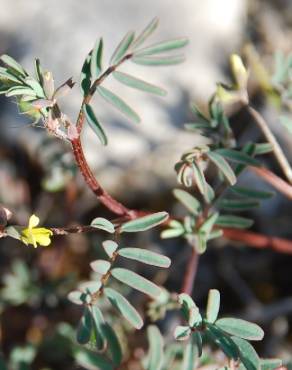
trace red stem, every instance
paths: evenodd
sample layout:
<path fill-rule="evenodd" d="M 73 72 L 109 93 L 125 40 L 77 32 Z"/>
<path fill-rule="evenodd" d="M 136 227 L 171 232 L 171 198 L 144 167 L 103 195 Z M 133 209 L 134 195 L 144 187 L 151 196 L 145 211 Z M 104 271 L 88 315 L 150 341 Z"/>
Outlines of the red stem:
<path fill-rule="evenodd" d="M 84 178 L 84 179 L 88 186 L 93 192 L 104 206 L 114 213 L 120 216 L 123 216 L 129 219 L 135 218 L 136 212 L 129 209 L 110 196 L 102 187 L 94 176 L 86 160 L 82 147 L 80 138 L 71 140 L 72 148 L 76 162 Z"/>
<path fill-rule="evenodd" d="M 192 253 L 190 258 L 188 262 L 182 285 L 181 292 L 184 293 L 191 295 L 193 288 L 196 275 L 197 271 L 199 256 L 195 249 L 196 248 L 192 248 Z"/>

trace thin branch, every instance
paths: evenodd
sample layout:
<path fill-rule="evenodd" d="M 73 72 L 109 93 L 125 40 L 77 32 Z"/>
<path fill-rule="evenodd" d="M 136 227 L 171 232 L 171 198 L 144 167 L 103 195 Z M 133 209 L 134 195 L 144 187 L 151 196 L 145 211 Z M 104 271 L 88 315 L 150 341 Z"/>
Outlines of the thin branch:
<path fill-rule="evenodd" d="M 277 190 L 287 197 L 288 199 L 292 199 L 292 186 L 282 179 L 269 170 L 263 167 L 259 167 L 249 166 L 248 168 L 252 170 L 254 172 L 264 180 L 274 187 Z"/>
<path fill-rule="evenodd" d="M 192 253 L 187 265 L 186 270 L 183 281 L 181 292 L 184 293 L 191 295 L 192 293 L 193 288 L 198 266 L 199 256 L 195 248 L 192 248 Z"/>
<path fill-rule="evenodd" d="M 270 129 L 267 123 L 264 119 L 260 113 L 253 108 L 249 106 L 247 106 L 247 110 L 263 133 L 268 142 L 273 145 L 274 154 L 282 170 L 289 182 L 290 183 L 292 183 L 292 169 L 282 149 L 274 135 Z"/>
<path fill-rule="evenodd" d="M 245 244 L 259 249 L 263 249 L 268 248 L 276 251 L 281 253 L 292 254 L 292 241 L 282 238 L 274 237 L 261 234 L 244 230 L 241 230 L 229 228 L 223 228 L 224 237 L 230 240 L 241 242 Z"/>

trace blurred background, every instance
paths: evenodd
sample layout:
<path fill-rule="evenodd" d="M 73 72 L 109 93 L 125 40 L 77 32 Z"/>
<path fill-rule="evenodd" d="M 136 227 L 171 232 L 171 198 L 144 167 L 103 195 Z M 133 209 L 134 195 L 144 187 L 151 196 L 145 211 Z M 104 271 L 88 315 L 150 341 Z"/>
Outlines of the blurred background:
<path fill-rule="evenodd" d="M 155 16 L 159 17 L 161 25 L 151 41 L 156 41 L 183 36 L 190 38 L 185 64 L 166 68 L 144 68 L 132 64 L 122 69 L 169 90 L 166 98 L 157 98 L 122 87 L 110 79 L 105 83 L 125 99 L 142 116 L 142 123 L 138 126 L 129 123 L 107 105 L 96 99 L 95 108 L 108 133 L 109 146 L 101 147 L 92 131 L 86 129 L 83 135 L 86 156 L 95 174 L 107 190 L 130 208 L 181 212 L 172 195 L 172 190 L 176 185 L 174 166 L 182 152 L 199 143 L 201 138 L 183 131 L 183 123 L 190 120 L 190 103 L 195 102 L 204 109 L 218 81 L 231 82 L 228 65 L 229 54 L 236 52 L 243 55 L 250 64 L 257 66 L 261 63 L 273 73 L 275 51 L 291 52 L 292 26 L 292 0 L 182 0 L 178 3 L 165 0 L 132 1 L 128 0 L 84 0 L 80 2 L 67 0 L 44 2 L 37 0 L 1 0 L 0 25 L 0 53 L 10 54 L 32 73 L 34 57 L 38 57 L 45 68 L 53 72 L 56 83 L 60 84 L 72 76 L 77 82 L 84 59 L 98 37 L 104 36 L 106 61 L 122 37 L 129 30 L 141 30 Z M 27 355 L 32 369 L 73 369 L 69 346 L 68 334 L 78 321 L 81 312 L 66 300 L 66 295 L 80 279 L 86 279 L 89 274 L 89 261 L 98 257 L 102 235 L 72 235 L 55 238 L 51 248 L 37 250 L 7 238 L 0 240 L 0 274 L 1 346 L 4 356 L 15 364 Z M 58 139 L 48 136 L 44 130 L 31 127 L 31 122 L 25 115 L 19 115 L 16 104 L 0 95 L 0 202 L 13 211 L 15 223 L 25 225 L 32 212 L 40 216 L 42 224 L 53 226 L 87 224 L 96 216 L 111 217 L 86 187 L 74 163 L 69 147 Z M 222 293 L 222 314 L 230 314 L 258 322 L 265 329 L 266 337 L 257 349 L 262 356 L 278 356 L 292 361 L 292 275 L 291 271 L 292 257 L 269 250 L 258 250 L 241 244 L 220 240 L 209 247 L 201 259 L 193 293 L 198 305 L 204 307 L 208 290 L 217 287 Z M 183 271 L 191 249 L 181 240 L 160 241 L 158 231 L 131 238 L 130 243 L 158 250 L 170 256 L 175 262 L 167 276 L 156 276 L 152 270 L 144 272 L 174 291 L 179 291 Z M 291 222 L 292 206 L 283 196 L 278 195 L 250 214 L 256 221 L 253 230 L 261 233 L 288 238 L 292 236 Z M 252 104 L 261 111 L 278 137 L 288 157 L 292 161 L 292 140 L 278 121 L 279 112 L 268 104 L 259 74 L 255 76 L 250 87 Z M 233 119 L 238 125 L 238 132 L 245 128 L 242 140 L 257 140 L 261 135 L 242 112 L 235 112 Z M 77 85 L 63 103 L 64 109 L 73 120 L 76 116 L 81 102 L 81 95 Z M 242 183 L 252 183 L 264 190 L 270 187 L 250 173 L 241 176 Z M 271 156 L 267 156 L 264 163 L 277 173 L 278 169 Z M 173 319 L 169 318 L 163 325 L 167 332 Z"/>

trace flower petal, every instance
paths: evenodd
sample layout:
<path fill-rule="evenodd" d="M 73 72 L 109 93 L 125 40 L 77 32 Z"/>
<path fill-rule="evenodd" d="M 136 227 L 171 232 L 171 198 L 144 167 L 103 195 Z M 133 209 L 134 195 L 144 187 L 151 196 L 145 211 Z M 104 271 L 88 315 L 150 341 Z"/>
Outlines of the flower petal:
<path fill-rule="evenodd" d="M 29 220 L 28 228 L 31 229 L 35 227 L 39 224 L 40 220 L 37 216 L 33 214 L 33 216 L 32 214 Z"/>

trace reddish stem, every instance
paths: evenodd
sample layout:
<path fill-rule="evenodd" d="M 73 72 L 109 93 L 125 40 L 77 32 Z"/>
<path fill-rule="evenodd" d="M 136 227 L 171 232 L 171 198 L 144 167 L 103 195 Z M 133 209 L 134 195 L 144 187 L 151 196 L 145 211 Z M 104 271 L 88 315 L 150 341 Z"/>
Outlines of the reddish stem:
<path fill-rule="evenodd" d="M 111 211 L 116 214 L 120 216 L 124 216 L 129 219 L 135 218 L 136 212 L 129 209 L 110 196 L 102 187 L 94 176 L 86 160 L 82 147 L 80 138 L 71 140 L 72 148 L 76 162 L 84 178 L 84 179 L 88 186 L 94 193 L 103 205 Z"/>
<path fill-rule="evenodd" d="M 182 285 L 181 292 L 184 293 L 191 295 L 193 288 L 198 266 L 199 256 L 195 249 L 196 248 L 192 248 L 192 253 L 190 258 L 188 262 Z"/>
<path fill-rule="evenodd" d="M 277 190 L 286 196 L 287 198 L 292 199 L 292 186 L 281 178 L 274 174 L 274 173 L 263 167 L 259 167 L 249 166 L 250 169 L 267 182 L 271 185 Z"/>
<path fill-rule="evenodd" d="M 270 248 L 278 252 L 292 254 L 292 241 L 285 239 L 276 237 L 268 236 L 244 230 L 233 229 L 229 228 L 224 228 L 224 237 L 230 240 L 237 241 L 241 242 L 253 247 L 261 249 Z"/>

